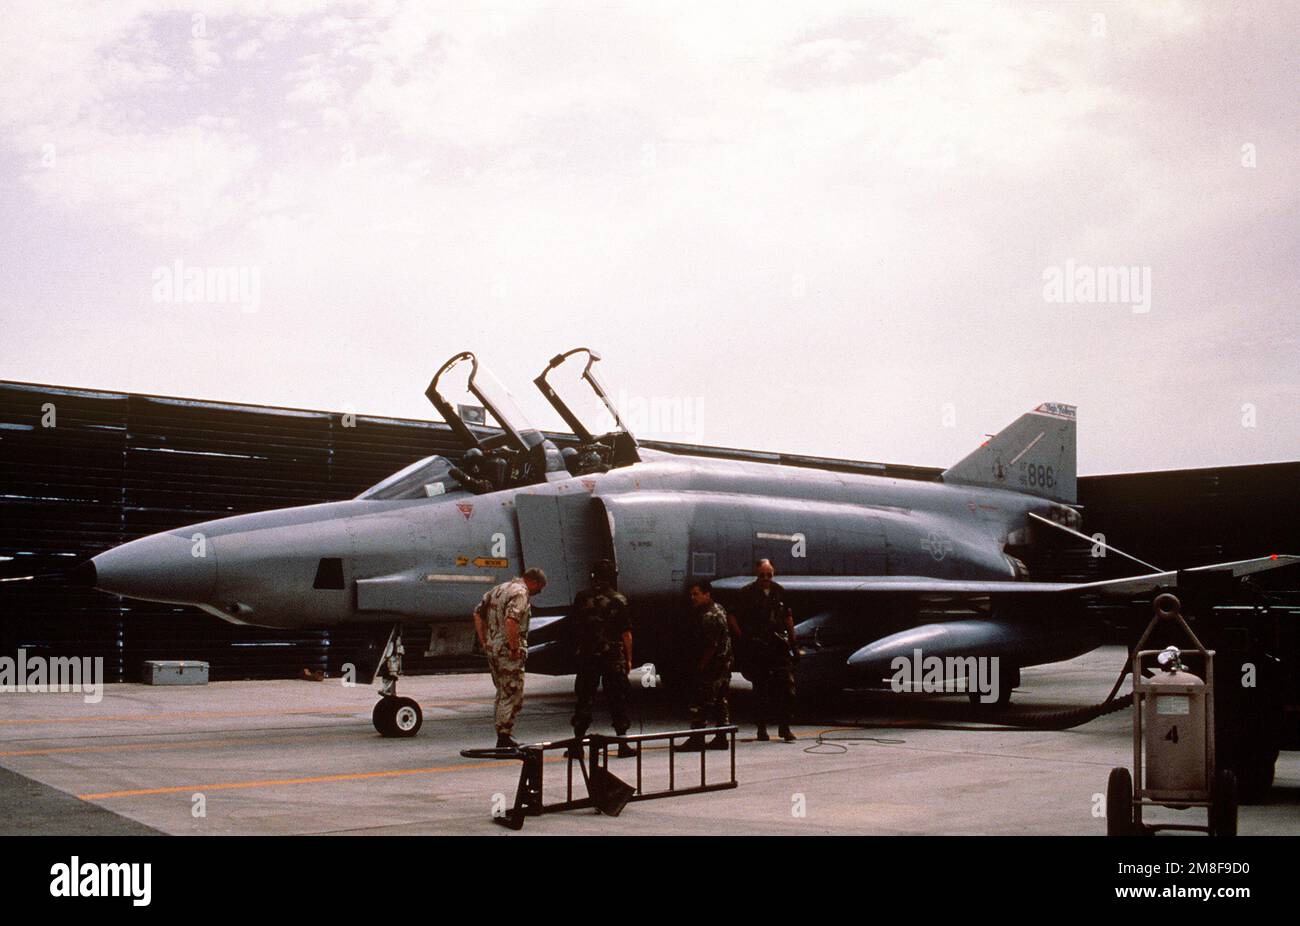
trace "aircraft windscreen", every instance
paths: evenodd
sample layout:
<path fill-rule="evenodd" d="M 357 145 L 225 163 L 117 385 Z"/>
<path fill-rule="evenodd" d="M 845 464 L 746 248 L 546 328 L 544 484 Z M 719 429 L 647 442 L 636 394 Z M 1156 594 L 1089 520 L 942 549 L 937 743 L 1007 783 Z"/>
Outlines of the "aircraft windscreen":
<path fill-rule="evenodd" d="M 452 464 L 446 457 L 435 455 L 420 460 L 393 474 L 356 496 L 357 500 L 390 500 L 434 497 L 460 490 L 462 486 L 449 474 Z"/>

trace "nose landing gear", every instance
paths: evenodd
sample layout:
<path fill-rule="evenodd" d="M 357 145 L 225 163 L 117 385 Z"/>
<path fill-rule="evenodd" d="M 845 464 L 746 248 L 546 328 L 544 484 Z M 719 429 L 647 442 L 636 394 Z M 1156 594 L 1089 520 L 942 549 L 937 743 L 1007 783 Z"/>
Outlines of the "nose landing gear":
<path fill-rule="evenodd" d="M 391 633 L 375 675 L 380 680 L 379 699 L 372 713 L 372 722 L 382 737 L 405 738 L 416 736 L 423 723 L 422 710 L 416 700 L 397 696 L 397 682 L 401 674 L 403 650 L 401 625 L 396 625 Z"/>

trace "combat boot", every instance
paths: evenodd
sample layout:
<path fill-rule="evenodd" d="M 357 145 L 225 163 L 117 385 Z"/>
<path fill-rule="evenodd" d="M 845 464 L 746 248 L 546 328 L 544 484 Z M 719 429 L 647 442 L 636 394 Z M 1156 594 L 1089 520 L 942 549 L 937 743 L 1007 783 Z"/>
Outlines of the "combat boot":
<path fill-rule="evenodd" d="M 620 742 L 616 754 L 616 758 L 630 758 L 637 756 L 637 751 L 631 744 Z M 627 732 L 626 730 L 620 731 L 615 730 L 616 735 L 620 737 L 625 736 Z"/>
<path fill-rule="evenodd" d="M 496 748 L 518 748 L 519 744 L 512 738 L 510 734 L 504 733 L 498 733 L 496 744 Z"/>
<path fill-rule="evenodd" d="M 781 724 L 778 731 L 784 743 L 793 743 L 798 740 L 791 730 L 788 724 Z"/>
<path fill-rule="evenodd" d="M 566 758 L 579 759 L 583 758 L 583 747 L 581 741 L 586 734 L 587 726 L 574 726 L 574 739 L 578 741 L 574 743 L 565 751 Z"/>
<path fill-rule="evenodd" d="M 713 738 L 708 743 L 708 748 L 714 750 L 724 750 L 729 749 L 729 741 L 726 734 L 720 732 L 715 734 Z"/>
<path fill-rule="evenodd" d="M 760 742 L 767 742 L 770 738 L 765 723 L 759 723 L 757 726 L 756 740 Z"/>
<path fill-rule="evenodd" d="M 676 751 L 700 751 L 708 748 L 704 736 L 697 731 L 676 747 Z M 697 722 L 690 725 L 693 730 L 701 728 L 703 724 Z"/>

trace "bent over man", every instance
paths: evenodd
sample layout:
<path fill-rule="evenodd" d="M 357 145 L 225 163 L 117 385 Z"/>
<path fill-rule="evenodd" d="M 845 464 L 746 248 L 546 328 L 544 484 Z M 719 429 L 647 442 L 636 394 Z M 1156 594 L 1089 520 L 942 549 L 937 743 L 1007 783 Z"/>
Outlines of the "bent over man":
<path fill-rule="evenodd" d="M 514 722 L 522 706 L 528 628 L 531 611 L 530 598 L 538 594 L 546 587 L 546 576 L 540 568 L 530 568 L 520 577 L 497 585 L 485 594 L 473 613 L 475 628 L 481 646 L 486 654 L 496 691 L 495 708 L 495 726 L 497 734 L 497 747 L 513 747 L 518 745 L 512 736 Z"/>

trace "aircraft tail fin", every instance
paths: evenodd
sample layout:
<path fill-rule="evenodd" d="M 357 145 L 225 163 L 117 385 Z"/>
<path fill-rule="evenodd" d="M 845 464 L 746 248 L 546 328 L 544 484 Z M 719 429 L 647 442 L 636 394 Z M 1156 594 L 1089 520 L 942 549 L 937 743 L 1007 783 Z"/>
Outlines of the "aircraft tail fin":
<path fill-rule="evenodd" d="M 944 482 L 1010 489 L 1068 504 L 1077 503 L 1076 468 L 1076 406 L 1057 403 L 1043 403 L 992 437 L 980 447 L 943 473 Z"/>

